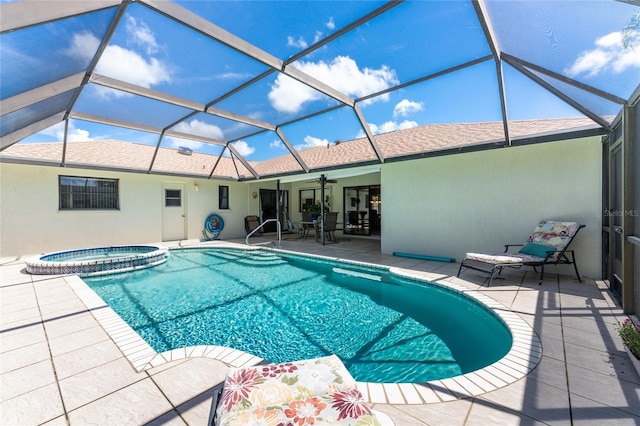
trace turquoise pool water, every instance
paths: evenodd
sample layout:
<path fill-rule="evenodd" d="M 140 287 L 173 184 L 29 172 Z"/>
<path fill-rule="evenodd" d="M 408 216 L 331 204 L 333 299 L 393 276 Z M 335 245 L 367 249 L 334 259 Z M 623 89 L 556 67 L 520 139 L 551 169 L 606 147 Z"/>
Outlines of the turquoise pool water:
<path fill-rule="evenodd" d="M 469 298 L 441 287 L 390 275 L 385 269 L 363 267 L 261 250 L 210 249 L 172 250 L 170 261 L 156 267 L 130 273 L 83 279 L 158 352 L 192 345 L 221 345 L 239 349 L 273 362 L 281 362 L 337 354 L 357 380 L 373 382 L 422 382 L 454 376 L 484 367 L 502 358 L 511 348 L 511 335 L 500 319 L 487 309 Z"/>

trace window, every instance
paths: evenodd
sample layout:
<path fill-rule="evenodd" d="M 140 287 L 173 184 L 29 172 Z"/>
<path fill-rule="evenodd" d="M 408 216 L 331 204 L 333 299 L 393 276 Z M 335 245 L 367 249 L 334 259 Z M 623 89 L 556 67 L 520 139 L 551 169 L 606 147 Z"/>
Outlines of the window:
<path fill-rule="evenodd" d="M 299 191 L 300 197 L 299 196 L 300 203 L 300 207 L 299 211 L 301 212 L 305 211 L 309 207 L 314 205 L 316 201 L 316 195 L 314 189 L 305 189 Z"/>
<path fill-rule="evenodd" d="M 66 210 L 95 209 L 119 209 L 119 179 L 113 179 L 65 176 L 59 176 L 59 210 Z"/>
<path fill-rule="evenodd" d="M 219 209 L 229 209 L 229 187 L 227 186 L 219 186 Z"/>
<path fill-rule="evenodd" d="M 181 190 L 177 189 L 165 189 L 165 207 L 181 207 Z"/>

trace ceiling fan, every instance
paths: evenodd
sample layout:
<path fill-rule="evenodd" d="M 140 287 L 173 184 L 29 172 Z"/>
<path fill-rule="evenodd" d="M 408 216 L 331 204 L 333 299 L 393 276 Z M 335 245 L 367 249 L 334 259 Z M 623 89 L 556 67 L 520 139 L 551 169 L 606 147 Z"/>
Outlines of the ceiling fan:
<path fill-rule="evenodd" d="M 333 179 L 324 179 L 325 184 L 333 184 L 338 182 L 337 180 Z M 322 184 L 322 179 L 320 178 L 306 182 L 309 183 L 313 183 Z"/>

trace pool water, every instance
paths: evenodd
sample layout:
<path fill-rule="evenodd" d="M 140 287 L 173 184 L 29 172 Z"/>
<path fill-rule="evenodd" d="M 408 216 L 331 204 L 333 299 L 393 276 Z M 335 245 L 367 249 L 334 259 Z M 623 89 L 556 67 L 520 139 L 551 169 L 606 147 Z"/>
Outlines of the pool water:
<path fill-rule="evenodd" d="M 65 263 L 77 261 L 86 261 L 107 259 L 114 258 L 119 258 L 134 257 L 138 255 L 149 253 L 158 250 L 158 247 L 150 246 L 133 246 L 129 248 L 125 247 L 111 247 L 91 249 L 80 250 L 57 253 L 52 255 L 40 257 L 42 258 L 40 259 L 54 263 Z"/>
<path fill-rule="evenodd" d="M 394 276 L 382 268 L 369 268 L 261 250 L 212 249 L 204 250 L 172 250 L 170 261 L 153 268 L 124 274 L 84 279 L 94 290 L 158 352 L 194 345 L 221 345 L 241 350 L 275 363 L 337 354 L 357 380 L 372 382 L 422 382 L 454 376 L 484 367 L 500 359 L 511 348 L 511 335 L 502 321 L 488 309 L 461 294 L 433 285 Z"/>

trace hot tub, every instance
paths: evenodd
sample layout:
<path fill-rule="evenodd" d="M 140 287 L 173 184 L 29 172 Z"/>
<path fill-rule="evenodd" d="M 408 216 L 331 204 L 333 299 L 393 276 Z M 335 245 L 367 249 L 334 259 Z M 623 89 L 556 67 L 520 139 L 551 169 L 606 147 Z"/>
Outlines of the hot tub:
<path fill-rule="evenodd" d="M 169 256 L 169 249 L 163 246 L 149 245 L 127 245 L 125 246 L 115 246 L 91 248 L 56 252 L 46 254 L 26 260 L 26 269 L 28 273 L 42 275 L 77 274 L 81 276 L 86 276 L 126 272 L 158 265 L 166 262 Z"/>

